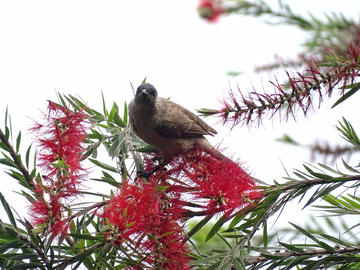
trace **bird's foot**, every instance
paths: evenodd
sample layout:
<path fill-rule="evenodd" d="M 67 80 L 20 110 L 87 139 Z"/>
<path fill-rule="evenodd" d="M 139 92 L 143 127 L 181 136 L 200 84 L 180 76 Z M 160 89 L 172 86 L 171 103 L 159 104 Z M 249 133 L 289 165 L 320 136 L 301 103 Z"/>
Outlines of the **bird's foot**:
<path fill-rule="evenodd" d="M 159 165 L 158 165 L 151 170 L 152 171 L 147 171 L 143 172 L 141 171 L 137 171 L 137 176 L 139 177 L 148 178 L 154 173 L 159 170 L 162 166 L 161 164 Z"/>

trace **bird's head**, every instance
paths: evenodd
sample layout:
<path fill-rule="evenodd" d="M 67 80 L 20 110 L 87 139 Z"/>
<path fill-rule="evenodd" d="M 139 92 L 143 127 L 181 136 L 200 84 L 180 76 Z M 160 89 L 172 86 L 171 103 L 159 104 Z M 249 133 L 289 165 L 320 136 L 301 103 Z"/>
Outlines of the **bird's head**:
<path fill-rule="evenodd" d="M 154 104 L 157 97 L 157 91 L 153 85 L 149 83 L 144 83 L 137 88 L 137 92 L 136 93 L 135 98 L 137 102 L 144 102 L 152 104 Z"/>

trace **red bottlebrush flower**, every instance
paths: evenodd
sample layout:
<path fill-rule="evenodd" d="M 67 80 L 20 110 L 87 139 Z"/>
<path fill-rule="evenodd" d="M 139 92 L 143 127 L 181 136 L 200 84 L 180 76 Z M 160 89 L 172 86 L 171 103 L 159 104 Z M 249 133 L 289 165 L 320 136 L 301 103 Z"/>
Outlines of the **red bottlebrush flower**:
<path fill-rule="evenodd" d="M 192 193 L 196 200 L 205 200 L 207 212 L 210 215 L 220 212 L 224 212 L 227 216 L 237 209 L 243 209 L 250 205 L 252 200 L 256 200 L 261 197 L 261 193 L 256 189 L 257 187 L 251 176 L 246 171 L 241 168 L 239 163 L 228 160 L 220 160 L 210 154 L 199 151 L 198 153 L 186 156 L 185 175 L 197 186 L 193 189 L 197 190 Z"/>
<path fill-rule="evenodd" d="M 346 89 L 352 88 L 359 79 L 360 47 L 360 43 L 354 44 L 349 43 L 347 50 L 338 55 L 329 49 L 328 51 L 326 67 L 318 68 L 313 60 L 311 61 L 312 65 L 304 70 L 302 74 L 298 72 L 294 74 L 286 73 L 288 79 L 286 84 L 280 84 L 277 79 L 271 83 L 275 88 L 274 93 L 259 92 L 254 89 L 245 96 L 238 86 L 238 96 L 230 89 L 228 97 L 221 102 L 221 106 L 220 110 L 202 109 L 198 111 L 205 116 L 212 115 L 217 115 L 223 123 L 230 123 L 232 128 L 239 123 L 248 125 L 254 122 L 260 124 L 263 118 L 267 115 L 271 118 L 278 113 L 284 112 L 283 108 L 286 107 L 285 116 L 287 120 L 291 116 L 295 119 L 298 110 L 301 110 L 305 117 L 310 109 L 314 107 L 313 100 L 315 95 L 319 96 L 318 105 L 319 108 L 325 96 L 330 97 L 335 89 L 340 89 L 339 95 L 344 95 Z"/>
<path fill-rule="evenodd" d="M 75 112 L 64 106 L 59 106 L 50 101 L 48 108 L 48 114 L 44 116 L 44 123 L 38 123 L 30 130 L 34 132 L 39 147 L 38 154 L 38 166 L 44 171 L 42 179 L 37 179 L 36 190 L 34 190 L 37 200 L 33 202 L 29 208 L 33 225 L 49 229 L 46 233 L 50 233 L 54 237 L 60 234 L 66 234 L 68 227 L 68 220 L 64 220 L 62 212 L 63 212 L 65 200 L 70 198 L 80 193 L 78 187 L 82 180 L 86 174 L 85 170 L 80 163 L 83 157 L 85 150 L 82 144 L 87 135 L 88 124 L 86 121 L 87 115 L 81 111 Z M 44 179 L 44 183 L 40 182 Z"/>
<path fill-rule="evenodd" d="M 67 170 L 69 174 L 79 176 L 79 173 L 84 170 L 80 164 L 81 159 L 85 149 L 82 146 L 83 141 L 87 136 L 86 130 L 88 128 L 85 122 L 87 115 L 81 111 L 77 112 L 73 112 L 69 109 L 64 107 L 57 107 L 51 100 L 49 103 L 49 113 L 45 117 L 45 124 L 40 124 L 38 123 L 31 129 L 36 135 L 40 150 L 39 153 L 39 164 L 38 166 L 48 173 L 47 176 L 51 178 L 57 174 L 60 168 L 53 165 L 61 159 L 67 166 Z"/>
<path fill-rule="evenodd" d="M 130 240 L 129 235 L 140 232 L 145 234 L 153 231 L 153 227 L 157 228 L 161 224 L 162 216 L 170 216 L 177 221 L 181 216 L 181 208 L 177 206 L 178 199 L 175 195 L 171 198 L 166 196 L 167 190 L 166 192 L 167 187 L 162 188 L 155 181 L 145 182 L 139 180 L 136 185 L 131 185 L 127 183 L 123 183 L 104 209 L 102 217 L 107 219 L 110 223 L 121 231 L 124 235 L 125 240 Z M 168 192 L 171 193 L 172 189 Z"/>
<path fill-rule="evenodd" d="M 63 219 L 61 209 L 61 204 L 57 197 L 53 197 L 50 202 L 38 201 L 33 202 L 31 206 L 29 207 L 31 212 L 31 220 L 30 220 L 33 225 L 37 227 L 34 231 L 43 232 L 48 228 L 48 233 L 54 237 L 58 235 L 62 235 L 67 234 L 68 226 L 69 226 L 68 221 Z"/>
<path fill-rule="evenodd" d="M 178 224 L 175 220 L 168 216 L 164 216 L 161 226 L 152 232 L 148 238 L 142 244 L 142 249 L 150 255 L 145 258 L 145 262 L 151 265 L 156 269 L 180 269 L 178 270 L 186 269 L 190 269 L 188 265 L 189 259 L 188 255 L 189 249 L 185 243 L 186 239 L 183 227 Z"/>
<path fill-rule="evenodd" d="M 197 8 L 199 13 L 201 17 L 211 22 L 216 22 L 220 15 L 224 13 L 224 9 L 220 4 L 213 0 L 201 0 Z"/>
<path fill-rule="evenodd" d="M 143 177 L 138 177 L 134 183 L 124 182 L 114 196 L 107 204 L 101 216 L 113 227 L 106 234 L 107 241 L 113 245 L 117 245 L 135 252 L 139 260 L 139 264 L 125 269 L 190 269 L 188 265 L 189 259 L 189 249 L 186 243 L 187 238 L 183 226 L 183 218 L 189 215 L 189 207 L 206 207 L 206 214 L 211 215 L 223 211 L 227 216 L 237 209 L 243 209 L 253 204 L 252 200 L 257 200 L 262 197 L 253 180 L 238 164 L 229 160 L 221 160 L 200 150 L 173 159 L 169 164 L 168 169 L 161 168 L 155 172 L 145 181 Z M 152 170 L 156 165 L 155 158 L 150 154 L 144 164 L 145 170 Z"/>
<path fill-rule="evenodd" d="M 158 200 L 157 195 L 158 191 L 156 191 L 155 186 L 151 183 L 141 183 L 141 185 L 131 185 L 127 183 L 123 183 L 120 187 L 119 191 L 115 194 L 104 209 L 102 217 L 107 219 L 114 227 L 117 234 L 117 239 L 125 240 L 130 240 L 132 234 L 145 234 L 148 232 L 149 226 L 157 226 L 156 217 L 158 214 L 161 207 Z M 120 242 L 114 242 L 114 244 L 120 244 Z M 108 238 L 112 235 L 108 234 Z"/>
<path fill-rule="evenodd" d="M 188 261 L 187 253 L 189 252 L 185 242 L 185 234 L 183 228 L 179 223 L 183 215 L 184 210 L 182 207 L 184 203 L 179 199 L 180 195 L 175 184 L 174 187 L 165 181 L 167 177 L 167 172 L 163 171 L 159 171 L 154 174 L 148 182 L 138 179 L 133 185 L 125 182 L 119 187 L 119 189 L 107 204 L 101 216 L 113 227 L 106 235 L 107 242 L 135 250 L 140 254 L 147 254 L 141 261 L 141 265 L 150 265 L 158 267 L 158 269 L 188 269 L 186 265 Z M 136 266 L 127 269 L 143 269 Z"/>

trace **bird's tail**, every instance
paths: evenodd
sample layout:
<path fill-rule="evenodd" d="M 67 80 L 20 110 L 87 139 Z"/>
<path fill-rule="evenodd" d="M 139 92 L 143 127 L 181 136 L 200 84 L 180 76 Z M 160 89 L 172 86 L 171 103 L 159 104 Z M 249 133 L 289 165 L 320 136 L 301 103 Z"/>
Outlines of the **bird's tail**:
<path fill-rule="evenodd" d="M 202 147 L 204 150 L 206 152 L 219 159 L 220 160 L 226 160 L 230 162 L 234 162 L 229 158 L 227 157 L 223 154 L 222 154 L 218 148 L 213 146 L 212 146 L 207 140 L 202 143 L 203 144 Z"/>

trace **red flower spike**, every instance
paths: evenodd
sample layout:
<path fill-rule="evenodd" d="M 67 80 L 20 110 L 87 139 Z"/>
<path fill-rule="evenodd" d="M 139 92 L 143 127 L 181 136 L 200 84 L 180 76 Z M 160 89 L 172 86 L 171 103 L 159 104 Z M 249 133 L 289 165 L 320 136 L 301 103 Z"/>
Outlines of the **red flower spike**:
<path fill-rule="evenodd" d="M 315 60 L 309 61 L 309 66 L 305 69 L 303 73 L 297 73 L 293 75 L 286 72 L 288 80 L 286 85 L 281 85 L 275 77 L 275 82 L 271 82 L 275 88 L 274 94 L 258 93 L 255 89 L 246 96 L 239 89 L 239 96 L 236 96 L 232 90 L 230 90 L 227 98 L 220 102 L 220 110 L 215 110 L 203 109 L 203 111 L 212 111 L 211 115 L 217 115 L 222 123 L 230 123 L 231 128 L 240 123 L 247 125 L 257 122 L 259 124 L 268 113 L 270 119 L 277 113 L 281 114 L 281 108 L 287 106 L 285 116 L 287 120 L 290 116 L 295 119 L 298 110 L 300 109 L 306 117 L 310 108 L 313 108 L 313 97 L 315 92 L 319 97 L 318 106 L 319 108 L 325 97 L 331 97 L 333 90 L 340 87 L 340 94 L 343 95 L 347 86 L 356 82 L 359 76 L 360 48 L 360 43 L 354 44 L 350 43 L 346 51 L 338 53 L 340 56 L 328 49 L 328 57 L 331 61 L 328 68 L 318 68 L 315 63 L 320 62 Z"/>
<path fill-rule="evenodd" d="M 86 120 L 88 116 L 81 111 L 75 112 L 64 106 L 59 106 L 50 101 L 48 107 L 48 112 L 44 117 L 44 123 L 36 123 L 31 130 L 35 135 L 39 147 L 38 154 L 38 166 L 42 169 L 44 173 L 42 177 L 43 184 L 37 184 L 37 188 L 34 191 L 38 200 L 34 202 L 29 208 L 32 221 L 33 224 L 48 228 L 47 234 L 54 236 L 67 234 L 69 220 L 65 220 L 63 212 L 65 200 L 72 198 L 80 193 L 79 186 L 82 180 L 86 175 L 86 171 L 80 163 L 83 157 L 85 150 L 82 144 L 87 135 L 88 124 Z"/>
<path fill-rule="evenodd" d="M 155 190 L 155 186 L 151 183 L 141 183 L 141 187 L 125 183 L 120 186 L 119 191 L 114 195 L 105 208 L 102 217 L 105 218 L 113 225 L 124 240 L 130 240 L 130 236 L 135 233 L 139 233 L 146 234 L 148 231 L 150 226 L 156 226 L 157 222 L 156 218 L 160 208 L 157 196 L 158 191 Z"/>
<path fill-rule="evenodd" d="M 189 252 L 189 248 L 185 244 L 186 239 L 184 231 L 182 227 L 176 222 L 169 217 L 165 217 L 162 222 L 161 226 L 157 230 L 153 232 L 151 237 L 147 238 L 147 240 L 143 242 L 142 247 L 144 251 L 151 255 L 146 257 L 144 261 L 149 264 L 154 266 L 156 270 L 157 269 L 180 269 L 178 270 L 186 269 L 190 269 L 188 265 L 189 259 L 187 255 Z"/>
<path fill-rule="evenodd" d="M 227 215 L 230 215 L 235 209 L 242 209 L 248 206 L 249 202 L 246 198 L 250 199 L 254 197 L 252 192 L 255 192 L 256 185 L 250 175 L 243 170 L 239 165 L 240 164 L 227 160 L 219 160 L 215 157 L 206 153 L 196 154 L 197 162 L 190 161 L 188 164 L 189 170 L 187 170 L 186 175 L 197 185 L 193 193 L 195 199 L 208 201 L 206 207 L 208 214 L 212 215 L 219 212 L 223 212 Z"/>
<path fill-rule="evenodd" d="M 107 241 L 115 245 L 122 245 L 127 242 L 125 246 L 133 244 L 132 248 L 137 250 L 139 254 L 144 253 L 148 253 L 152 256 L 147 256 L 143 259 L 143 263 L 147 265 L 158 265 L 160 269 L 188 269 L 186 265 L 188 258 L 185 254 L 189 252 L 185 244 L 185 234 L 183 228 L 176 222 L 180 217 L 181 209 L 177 203 L 176 198 L 167 198 L 166 188 L 162 189 L 160 185 L 153 179 L 148 182 L 138 179 L 135 186 L 125 182 L 120 186 L 119 190 L 112 198 L 106 206 L 101 216 L 107 220 L 112 225 L 112 229 L 106 235 Z M 130 269 L 139 269 L 135 267 Z"/>
<path fill-rule="evenodd" d="M 187 155 L 174 158 L 169 164 L 168 169 L 162 168 L 155 172 L 147 180 L 139 176 L 133 184 L 124 181 L 115 194 L 105 207 L 101 216 L 113 227 L 106 234 L 107 242 L 136 252 L 140 258 L 140 264 L 126 269 L 143 269 L 147 268 L 166 269 L 190 269 L 188 265 L 189 259 L 188 255 L 189 249 L 186 243 L 186 236 L 183 226 L 183 220 L 189 213 L 190 207 L 203 207 L 207 209 L 205 214 L 212 215 L 223 211 L 228 217 L 233 211 L 255 205 L 254 202 L 263 196 L 249 175 L 236 163 L 229 160 L 221 160 L 199 149 Z M 156 160 L 152 155 L 148 155 L 144 165 L 146 170 L 151 170 L 157 165 Z"/>
<path fill-rule="evenodd" d="M 224 8 L 220 5 L 219 1 L 209 0 L 201 0 L 197 8 L 199 13 L 201 17 L 211 22 L 213 22 L 217 21 L 220 15 L 224 13 Z"/>

